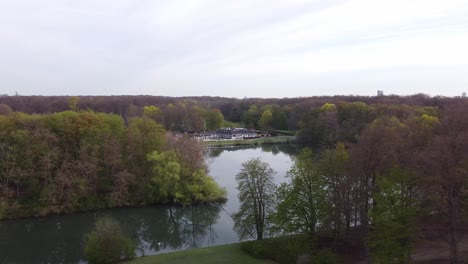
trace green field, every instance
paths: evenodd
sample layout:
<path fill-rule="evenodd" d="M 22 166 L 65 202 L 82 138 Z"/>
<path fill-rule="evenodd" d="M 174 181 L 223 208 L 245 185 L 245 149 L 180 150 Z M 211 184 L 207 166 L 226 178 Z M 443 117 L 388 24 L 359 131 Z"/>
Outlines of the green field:
<path fill-rule="evenodd" d="M 267 144 L 288 143 L 294 143 L 296 140 L 295 136 L 278 136 L 276 137 L 267 137 L 255 139 L 235 140 L 212 141 L 205 141 L 204 140 L 203 145 L 208 146 L 218 146 L 239 145 L 248 145 Z"/>
<path fill-rule="evenodd" d="M 154 264 L 160 263 L 177 264 L 208 264 L 212 263 L 233 264 L 237 263 L 248 264 L 272 264 L 272 261 L 257 259 L 248 255 L 241 250 L 238 244 L 228 244 L 230 245 L 225 245 L 191 250 L 181 251 L 137 258 L 132 260 L 123 262 L 123 264 Z"/>

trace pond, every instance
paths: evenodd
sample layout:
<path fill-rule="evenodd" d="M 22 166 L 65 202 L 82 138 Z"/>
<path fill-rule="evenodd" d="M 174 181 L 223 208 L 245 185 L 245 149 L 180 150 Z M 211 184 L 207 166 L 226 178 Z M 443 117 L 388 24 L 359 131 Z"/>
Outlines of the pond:
<path fill-rule="evenodd" d="M 101 215 L 109 215 L 120 221 L 128 232 L 134 236 L 137 241 L 137 255 L 141 256 L 194 248 L 218 245 L 239 242 L 238 238 L 233 229 L 233 222 L 230 215 L 239 209 L 235 176 L 241 169 L 241 164 L 251 158 L 259 157 L 264 161 L 269 163 L 276 172 L 274 177 L 277 184 L 285 181 L 285 175 L 292 163 L 292 158 L 297 152 L 297 145 L 279 145 L 249 146 L 214 148 L 209 148 L 207 158 L 210 174 L 222 187 L 226 188 L 228 195 L 228 200 L 223 206 L 202 206 L 180 207 L 159 206 L 140 208 L 122 208 L 67 215 L 58 215 L 39 218 L 32 218 L 0 221 L 0 263 L 86 263 L 84 256 L 84 235 L 90 231 L 97 217 Z"/>

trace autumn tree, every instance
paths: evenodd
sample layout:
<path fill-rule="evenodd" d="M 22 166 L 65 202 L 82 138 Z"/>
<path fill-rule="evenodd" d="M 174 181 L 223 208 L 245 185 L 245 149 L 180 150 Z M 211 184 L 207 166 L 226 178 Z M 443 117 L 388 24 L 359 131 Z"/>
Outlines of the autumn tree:
<path fill-rule="evenodd" d="M 276 188 L 273 178 L 274 171 L 267 162 L 262 162 L 259 158 L 252 158 L 242 164 L 242 169 L 236 176 L 236 180 L 238 184 L 240 207 L 239 211 L 233 215 L 234 223 L 234 229 L 238 234 L 241 239 L 249 237 L 254 238 L 258 240 L 262 240 L 267 230 L 270 221 L 269 217 L 274 208 L 275 200 L 274 196 Z"/>

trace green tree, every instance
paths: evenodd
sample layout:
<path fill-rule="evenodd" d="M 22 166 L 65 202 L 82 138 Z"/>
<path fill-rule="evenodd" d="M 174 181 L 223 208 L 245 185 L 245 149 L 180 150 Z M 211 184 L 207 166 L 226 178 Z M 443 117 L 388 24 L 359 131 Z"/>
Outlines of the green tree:
<path fill-rule="evenodd" d="M 415 178 L 409 172 L 396 168 L 386 177 L 377 177 L 377 183 L 379 187 L 379 191 L 374 194 L 375 205 L 372 209 L 371 214 L 372 223 L 369 241 L 370 254 L 372 259 L 372 263 L 390 264 L 393 263 L 410 263 L 411 246 L 416 230 L 414 224 L 414 218 L 417 212 L 416 185 Z"/>
<path fill-rule="evenodd" d="M 320 169 L 327 181 L 327 188 L 331 195 L 333 212 L 332 215 L 332 222 L 336 240 L 342 231 L 343 224 L 346 226 L 346 234 L 349 235 L 351 223 L 353 203 L 352 195 L 353 193 L 353 180 L 350 176 L 347 170 L 347 164 L 349 159 L 349 155 L 343 143 L 340 142 L 336 144 L 334 149 L 325 150 L 322 154 L 320 161 Z"/>
<path fill-rule="evenodd" d="M 288 118 L 286 112 L 282 109 L 278 107 L 274 109 L 273 113 L 272 120 L 271 124 L 274 129 L 283 130 L 284 130 L 288 129 L 287 120 Z"/>
<path fill-rule="evenodd" d="M 249 237 L 255 238 L 258 240 L 262 240 L 269 224 L 269 217 L 273 210 L 275 202 L 274 196 L 276 188 L 273 178 L 274 171 L 267 162 L 263 162 L 258 158 L 253 158 L 242 164 L 242 169 L 236 176 L 236 180 L 238 184 L 240 207 L 239 211 L 233 215 L 234 223 L 234 229 L 242 239 Z"/>
<path fill-rule="evenodd" d="M 314 163 L 314 158 L 311 150 L 306 148 L 297 156 L 292 167 L 288 172 L 289 182 L 281 185 L 278 190 L 278 203 L 277 211 L 274 217 L 275 229 L 283 230 L 288 233 L 305 233 L 309 235 L 311 244 L 315 243 L 314 242 L 317 229 L 328 222 L 329 214 L 331 205 L 329 202 L 329 197 L 326 178 L 322 174 Z"/>
<path fill-rule="evenodd" d="M 224 123 L 224 117 L 222 113 L 217 109 L 210 109 L 206 114 L 206 129 L 211 130 L 213 130 L 218 129 L 222 127 Z"/>
<path fill-rule="evenodd" d="M 78 109 L 78 104 L 80 100 L 80 98 L 76 96 L 75 96 L 68 98 L 68 102 L 70 110 L 75 111 L 75 112 L 78 111 L 79 107 Z"/>
<path fill-rule="evenodd" d="M 331 103 L 326 103 L 320 107 L 320 111 L 323 112 L 333 112 L 337 110 L 336 105 Z"/>
<path fill-rule="evenodd" d="M 273 117 L 271 110 L 268 110 L 268 109 L 263 112 L 259 121 L 258 122 L 258 126 L 259 124 L 260 128 L 264 130 L 268 130 L 272 121 Z"/>
<path fill-rule="evenodd" d="M 151 202 L 174 202 L 176 196 L 180 196 L 182 195 L 177 193 L 178 182 L 180 181 L 181 167 L 180 163 L 174 151 L 168 151 L 159 153 L 157 150 L 148 155 L 148 159 L 152 164 L 152 175 L 150 183 L 152 186 L 150 187 L 151 191 L 149 193 Z"/>
<path fill-rule="evenodd" d="M 163 123 L 163 114 L 160 108 L 156 106 L 152 105 L 148 106 L 145 106 L 143 109 L 143 116 L 154 120 L 161 124 Z"/>
<path fill-rule="evenodd" d="M 254 128 L 258 123 L 259 117 L 260 119 L 260 114 L 256 105 L 251 105 L 247 111 L 243 114 L 243 116 L 242 120 L 246 127 L 250 128 Z"/>
<path fill-rule="evenodd" d="M 130 237 L 124 234 L 122 227 L 118 221 L 105 215 L 104 217 L 98 218 L 95 224 L 93 231 L 86 236 L 86 244 L 85 251 L 86 257 L 91 264 L 109 264 L 121 262 L 121 259 L 126 259 L 133 258 L 135 254 L 135 244 Z"/>

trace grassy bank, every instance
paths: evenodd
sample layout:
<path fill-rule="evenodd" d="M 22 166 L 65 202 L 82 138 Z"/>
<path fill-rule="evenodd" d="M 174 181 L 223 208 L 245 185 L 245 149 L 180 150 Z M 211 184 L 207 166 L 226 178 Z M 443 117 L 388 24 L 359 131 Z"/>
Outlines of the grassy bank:
<path fill-rule="evenodd" d="M 242 145 L 250 145 L 269 144 L 290 143 L 294 143 L 296 140 L 295 136 L 278 136 L 276 137 L 267 137 L 255 139 L 235 140 L 213 141 L 205 141 L 204 140 L 203 145 L 208 146 L 221 146 Z"/>
<path fill-rule="evenodd" d="M 269 264 L 274 263 L 271 261 L 258 259 L 251 256 L 246 253 L 241 249 L 239 243 L 219 246 L 190 250 L 176 252 L 156 255 L 137 258 L 129 261 L 122 262 L 122 264 L 149 264 L 158 263 L 181 264 L 208 264 L 213 263 L 233 264 L 237 263 L 248 264 Z"/>

